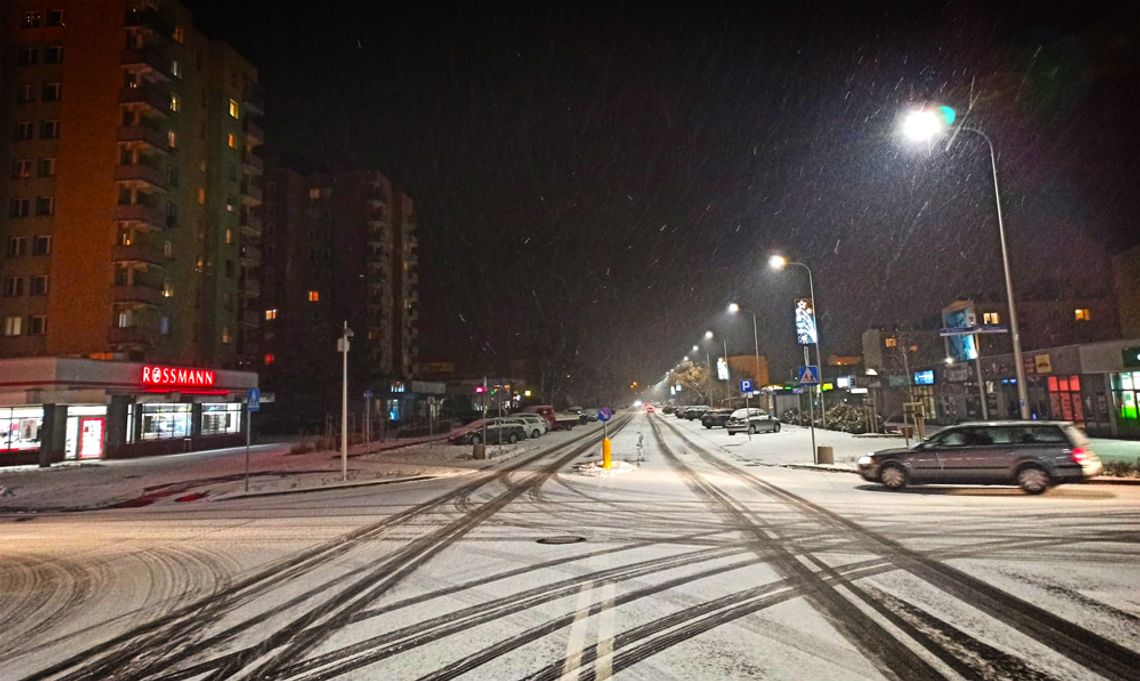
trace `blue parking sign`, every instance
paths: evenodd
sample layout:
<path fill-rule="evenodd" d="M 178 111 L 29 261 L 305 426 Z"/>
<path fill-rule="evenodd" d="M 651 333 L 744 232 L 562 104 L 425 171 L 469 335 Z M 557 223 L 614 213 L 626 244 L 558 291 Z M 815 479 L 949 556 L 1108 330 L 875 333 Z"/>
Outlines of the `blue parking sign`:
<path fill-rule="evenodd" d="M 749 394 L 753 392 L 753 385 L 751 379 L 741 379 L 739 383 L 740 392 L 743 393 Z"/>

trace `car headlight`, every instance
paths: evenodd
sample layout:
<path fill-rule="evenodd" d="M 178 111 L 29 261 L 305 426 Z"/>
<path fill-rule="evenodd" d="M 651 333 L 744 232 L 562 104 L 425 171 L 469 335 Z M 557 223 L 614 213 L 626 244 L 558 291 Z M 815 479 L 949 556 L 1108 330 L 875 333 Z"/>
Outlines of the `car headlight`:
<path fill-rule="evenodd" d="M 862 456 L 858 459 L 857 464 L 861 466 L 868 466 L 873 463 L 873 459 L 871 455 L 867 454 Z"/>

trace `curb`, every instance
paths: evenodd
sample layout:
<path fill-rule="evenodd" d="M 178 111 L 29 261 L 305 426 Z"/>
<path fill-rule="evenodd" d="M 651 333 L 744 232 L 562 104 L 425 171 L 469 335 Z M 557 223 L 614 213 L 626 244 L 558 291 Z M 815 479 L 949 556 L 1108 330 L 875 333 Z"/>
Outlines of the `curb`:
<path fill-rule="evenodd" d="M 249 493 L 207 499 L 213 502 L 219 502 L 242 499 L 276 496 L 333 490 L 341 490 L 400 483 L 434 479 L 443 476 L 437 475 L 422 475 L 386 480 L 379 480 L 318 487 L 312 487 Z"/>

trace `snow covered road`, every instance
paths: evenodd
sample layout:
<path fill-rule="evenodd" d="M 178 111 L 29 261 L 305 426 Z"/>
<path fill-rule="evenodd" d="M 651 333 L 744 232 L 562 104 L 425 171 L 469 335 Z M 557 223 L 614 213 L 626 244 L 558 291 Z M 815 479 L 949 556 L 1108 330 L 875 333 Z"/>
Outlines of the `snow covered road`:
<path fill-rule="evenodd" d="M 581 475 L 573 465 L 597 458 L 598 429 L 548 436 L 550 445 L 469 475 L 355 490 L 35 517 L 0 516 L 1 665 L 5 678 L 555 679 L 898 678 L 1134 678 L 1140 662 L 1140 579 L 1135 568 L 1140 541 L 1140 486 L 1063 486 L 1037 498 L 1006 488 L 930 488 L 887 494 L 853 476 L 763 466 L 796 455 L 802 438 L 789 433 L 726 450 L 698 426 L 667 417 L 636 414 L 616 422 L 615 457 L 634 462 L 642 439 L 645 462 L 623 475 Z"/>

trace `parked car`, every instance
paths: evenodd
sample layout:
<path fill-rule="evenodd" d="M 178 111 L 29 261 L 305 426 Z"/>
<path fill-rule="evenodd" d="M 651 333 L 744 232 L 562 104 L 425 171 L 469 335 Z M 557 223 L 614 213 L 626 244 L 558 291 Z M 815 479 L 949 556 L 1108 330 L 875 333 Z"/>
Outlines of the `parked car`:
<path fill-rule="evenodd" d="M 704 405 L 687 406 L 681 414 L 681 417 L 687 420 L 698 420 L 706 413 L 711 410 L 711 407 Z"/>
<path fill-rule="evenodd" d="M 586 422 L 594 422 L 598 421 L 599 410 L 595 408 L 587 408 L 583 409 L 581 414 L 584 418 Z"/>
<path fill-rule="evenodd" d="M 1050 486 L 1068 482 L 1080 482 L 1101 473 L 1102 465 L 1084 433 L 1070 422 L 1054 421 L 1006 421 L 1002 422 L 972 422 L 946 428 L 910 448 L 886 449 L 860 458 L 858 464 L 861 475 L 868 481 L 878 482 L 889 489 L 898 490 L 910 484 L 1015 484 L 1029 494 L 1040 494 Z"/>
<path fill-rule="evenodd" d="M 780 420 L 763 409 L 755 408 L 748 408 L 735 410 L 726 422 L 725 426 L 729 434 L 746 433 L 755 434 L 761 432 L 780 432 L 781 426 Z"/>
<path fill-rule="evenodd" d="M 549 428 L 548 424 L 545 418 L 538 414 L 530 413 L 518 413 L 511 416 L 522 421 L 530 438 L 537 438 L 548 432 Z"/>
<path fill-rule="evenodd" d="M 557 413 L 554 409 L 552 405 L 534 405 L 524 409 L 524 413 L 535 413 L 540 415 L 547 420 L 550 430 L 569 430 L 580 422 L 578 415 Z"/>
<path fill-rule="evenodd" d="M 717 427 L 724 427 L 728 419 L 735 411 L 731 409 L 711 409 L 700 418 L 701 423 L 705 428 L 709 429 Z"/>
<path fill-rule="evenodd" d="M 514 443 L 526 439 L 527 433 L 521 422 L 513 422 L 507 419 L 492 419 L 473 423 L 449 436 L 449 442 L 456 444 L 479 444 L 484 443 L 484 435 L 488 444 Z"/>
<path fill-rule="evenodd" d="M 675 412 L 676 408 L 674 405 L 666 405 L 660 410 L 665 414 L 670 414 Z"/>

